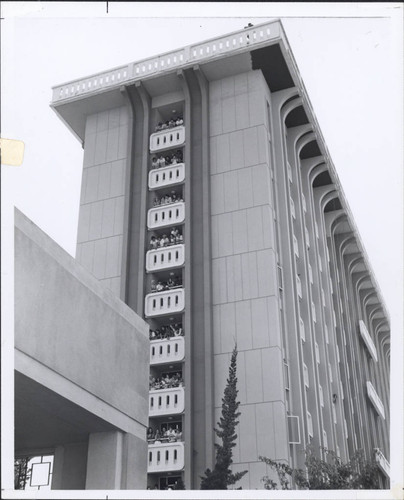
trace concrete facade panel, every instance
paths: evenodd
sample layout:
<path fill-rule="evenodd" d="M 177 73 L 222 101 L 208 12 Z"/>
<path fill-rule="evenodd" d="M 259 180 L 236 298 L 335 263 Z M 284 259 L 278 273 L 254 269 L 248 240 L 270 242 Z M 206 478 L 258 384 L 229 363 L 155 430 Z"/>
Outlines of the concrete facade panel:
<path fill-rule="evenodd" d="M 110 196 L 115 197 L 124 195 L 124 186 L 125 166 L 125 162 L 122 160 L 118 160 L 111 163 L 111 179 Z"/>
<path fill-rule="evenodd" d="M 266 456 L 270 458 L 275 457 L 275 432 L 273 412 L 273 403 L 265 402 L 256 405 L 256 419 L 257 433 L 259 437 L 257 449 L 257 456 Z"/>
<path fill-rule="evenodd" d="M 263 240 L 264 248 L 275 248 L 274 225 L 273 212 L 270 206 L 266 205 L 261 207 L 262 215 L 262 220 Z"/>
<path fill-rule="evenodd" d="M 108 135 L 107 150 L 106 161 L 113 161 L 118 159 L 119 136 L 119 128 L 115 127 L 110 129 L 109 128 Z"/>
<path fill-rule="evenodd" d="M 219 239 L 218 237 L 219 251 L 219 256 L 222 257 L 230 255 L 233 253 L 233 246 L 232 223 L 232 213 L 225 213 L 218 216 L 218 231 Z"/>
<path fill-rule="evenodd" d="M 249 463 L 249 489 L 256 488 L 261 489 L 264 487 L 264 483 L 262 482 L 262 478 L 267 475 L 266 464 L 262 462 Z"/>
<path fill-rule="evenodd" d="M 101 131 L 97 131 L 95 150 L 94 157 L 94 164 L 97 165 L 101 164 L 106 162 L 107 142 L 108 135 L 108 131 L 107 130 L 103 130 Z M 97 124 L 98 126 L 98 122 L 97 120 Z"/>
<path fill-rule="evenodd" d="M 89 116 L 88 116 L 86 121 L 86 125 L 85 132 L 86 136 L 89 134 L 95 134 L 97 130 L 97 114 L 93 114 Z"/>
<path fill-rule="evenodd" d="M 241 301 L 243 297 L 242 286 L 241 261 L 241 255 L 234 255 L 236 256 L 226 258 L 232 265 L 227 267 L 229 273 L 231 272 L 232 276 L 228 276 L 228 300 L 235 301 Z M 229 289 L 232 284 L 233 289 Z"/>
<path fill-rule="evenodd" d="M 276 261 L 275 256 L 273 250 L 270 249 L 268 250 L 257 251 L 258 284 L 258 290 L 260 296 L 266 296 L 275 295 L 277 286 L 276 281 L 276 276 L 274 272 L 276 268 Z"/>
<path fill-rule="evenodd" d="M 230 143 L 229 139 L 230 135 L 228 134 L 223 134 L 218 136 L 216 141 L 217 153 L 217 173 L 221 173 L 226 172 L 230 170 Z"/>
<path fill-rule="evenodd" d="M 232 219 L 233 241 L 233 250 L 235 254 L 243 253 L 248 251 L 248 236 L 247 227 L 248 229 L 247 220 L 247 215 L 246 210 L 240 210 L 232 213 Z"/>
<path fill-rule="evenodd" d="M 219 255 L 219 243 L 218 222 L 218 217 L 213 215 L 211 218 L 211 243 L 212 255 L 212 259 L 216 259 Z"/>
<path fill-rule="evenodd" d="M 221 96 L 220 96 L 222 100 L 231 97 L 235 95 L 235 79 L 234 75 L 229 77 L 223 78 L 221 81 Z"/>
<path fill-rule="evenodd" d="M 234 93 L 236 96 L 240 94 L 244 94 L 248 92 L 248 80 L 247 73 L 241 73 L 234 76 Z"/>
<path fill-rule="evenodd" d="M 114 234 L 117 235 L 117 234 L 122 235 L 124 231 L 124 198 L 125 197 L 122 196 L 115 198 L 114 223 Z"/>
<path fill-rule="evenodd" d="M 247 230 L 248 250 L 251 252 L 257 250 L 261 250 L 263 247 L 263 236 L 262 213 L 260 207 L 249 208 L 246 212 L 247 216 Z"/>
<path fill-rule="evenodd" d="M 283 402 L 274 402 L 273 405 L 274 422 L 275 432 L 275 447 L 276 453 L 275 460 L 288 460 L 288 439 L 287 426 L 285 406 Z"/>
<path fill-rule="evenodd" d="M 220 305 L 215 305 L 212 309 L 213 332 L 217 332 L 217 334 L 213 335 L 213 348 L 215 353 L 220 353 L 221 351 L 221 338 L 220 334 L 221 320 L 221 307 Z"/>
<path fill-rule="evenodd" d="M 239 351 L 247 350 L 252 348 L 252 333 L 251 328 L 252 320 L 251 301 L 247 300 L 237 302 L 236 307 L 236 324 L 237 344 Z"/>
<path fill-rule="evenodd" d="M 104 200 L 110 196 L 110 185 L 111 167 L 110 163 L 106 163 L 99 166 L 99 180 L 98 187 L 97 200 Z"/>
<path fill-rule="evenodd" d="M 236 101 L 234 95 L 227 98 L 222 98 L 222 115 L 223 133 L 233 132 L 236 128 L 236 110 L 235 103 Z"/>
<path fill-rule="evenodd" d="M 269 326 L 269 346 L 281 346 L 281 334 L 280 313 L 278 299 L 275 295 L 271 297 L 267 297 L 267 307 L 268 315 L 267 322 Z"/>
<path fill-rule="evenodd" d="M 106 111 L 98 112 L 97 117 L 96 132 L 99 133 L 109 130 L 108 129 L 109 110 Z"/>
<path fill-rule="evenodd" d="M 262 372 L 261 359 L 261 355 L 260 350 L 249 350 L 244 353 L 245 358 L 246 370 L 246 383 L 247 403 L 252 403 L 263 402 Z"/>
<path fill-rule="evenodd" d="M 87 181 L 85 186 L 82 186 L 85 188 L 84 203 L 89 203 L 97 201 L 98 192 L 99 172 L 99 168 L 93 166 L 87 169 Z"/>
<path fill-rule="evenodd" d="M 256 91 L 248 93 L 248 101 L 249 117 L 249 121 L 248 126 L 252 127 L 260 124 L 265 123 L 265 111 L 266 113 L 265 105 L 265 101 L 261 90 Z"/>
<path fill-rule="evenodd" d="M 257 130 L 256 126 L 251 128 L 243 129 L 244 158 L 244 164 L 246 167 L 256 165 L 260 163 L 258 149 L 258 143 Z"/>
<path fill-rule="evenodd" d="M 213 175 L 217 173 L 217 137 L 211 137 L 210 140 L 210 146 L 209 150 L 210 160 L 210 167 L 211 175 Z"/>
<path fill-rule="evenodd" d="M 241 169 L 237 171 L 238 181 L 238 198 L 239 202 L 238 204 L 238 208 L 243 209 L 248 208 L 254 206 L 253 197 L 252 174 L 251 169 Z"/>
<path fill-rule="evenodd" d="M 94 165 L 94 158 L 96 146 L 96 133 L 86 132 L 85 145 L 84 149 L 83 162 L 83 167 L 86 168 Z M 91 115 L 87 121 L 91 118 L 95 117 L 97 115 Z"/>
<path fill-rule="evenodd" d="M 107 239 L 102 239 L 94 241 L 94 251 L 93 268 L 92 272 L 96 278 L 101 279 L 105 277 L 106 255 L 107 243 Z"/>
<path fill-rule="evenodd" d="M 116 108 L 109 110 L 108 123 L 108 129 L 111 130 L 116 129 L 120 124 L 120 108 Z"/>
<path fill-rule="evenodd" d="M 267 317 L 267 305 L 266 298 L 262 297 L 257 299 L 251 300 L 251 310 L 252 332 L 252 347 L 255 349 L 269 346 L 269 341 Z"/>
<path fill-rule="evenodd" d="M 235 104 L 236 124 L 236 128 L 239 129 L 245 128 L 250 125 L 249 121 L 249 97 L 246 93 L 240 94 L 235 97 Z"/>
<path fill-rule="evenodd" d="M 235 303 L 228 303 L 220 306 L 221 310 L 220 318 L 221 322 L 221 352 L 224 353 L 226 352 L 231 353 L 235 345 L 236 341 L 235 314 Z"/>
<path fill-rule="evenodd" d="M 279 401 L 283 399 L 284 390 L 283 375 L 283 361 L 280 349 L 277 347 L 266 349 L 261 350 L 262 356 L 263 384 L 264 398 L 265 401 Z"/>
<path fill-rule="evenodd" d="M 91 211 L 91 203 L 86 205 L 82 205 L 79 215 L 79 221 L 77 241 L 80 243 L 87 241 L 89 236 L 90 221 Z"/>
<path fill-rule="evenodd" d="M 240 405 L 239 409 L 241 413 L 240 418 L 240 462 L 257 461 L 257 436 L 256 432 L 255 409 L 255 405 Z"/>
<path fill-rule="evenodd" d="M 89 239 L 92 240 L 97 239 L 101 237 L 102 224 L 103 210 L 103 202 L 102 201 L 98 202 L 91 203 L 90 225 L 89 232 Z"/>
<path fill-rule="evenodd" d="M 121 236 L 115 236 L 107 239 L 107 253 L 108 257 L 107 257 L 105 273 L 105 277 L 117 277 L 120 273 L 121 240 Z"/>
<path fill-rule="evenodd" d="M 270 156 L 269 151 L 270 153 L 268 138 L 268 133 L 266 128 L 263 124 L 257 127 L 258 150 L 259 163 L 264 163 L 270 165 Z"/>
<path fill-rule="evenodd" d="M 237 360 L 237 373 L 238 383 L 237 387 L 239 391 L 238 396 L 238 400 L 241 404 L 245 403 L 247 398 L 246 381 L 246 368 L 244 351 L 241 348 L 237 342 L 238 353 Z"/>
<path fill-rule="evenodd" d="M 252 167 L 251 171 L 252 177 L 253 206 L 266 205 L 270 204 L 270 180 L 268 166 L 267 164 L 263 164 Z"/>
<path fill-rule="evenodd" d="M 116 198 L 111 198 L 103 201 L 103 213 L 102 224 L 101 237 L 104 238 L 113 236 L 115 233 L 114 229 L 115 211 Z"/>
<path fill-rule="evenodd" d="M 91 272 L 92 272 L 93 263 L 94 251 L 94 241 L 89 241 L 81 244 L 81 248 L 80 257 L 81 258 L 80 263 L 87 269 Z"/>
<path fill-rule="evenodd" d="M 119 129 L 119 135 L 118 154 L 118 158 L 121 159 L 125 158 L 127 154 L 128 133 L 128 129 L 126 124 L 125 126 L 120 126 Z"/>
<path fill-rule="evenodd" d="M 230 212 L 238 210 L 239 206 L 238 191 L 238 176 L 236 171 L 231 171 L 225 173 L 223 177 L 224 199 L 224 212 Z"/>
<path fill-rule="evenodd" d="M 214 215 L 220 214 L 224 212 L 224 174 L 219 174 L 211 177 L 211 214 Z"/>
<path fill-rule="evenodd" d="M 230 148 L 230 166 L 232 170 L 236 170 L 241 168 L 244 166 L 243 161 L 244 154 L 243 151 L 243 135 L 242 130 L 237 130 L 229 134 Z"/>

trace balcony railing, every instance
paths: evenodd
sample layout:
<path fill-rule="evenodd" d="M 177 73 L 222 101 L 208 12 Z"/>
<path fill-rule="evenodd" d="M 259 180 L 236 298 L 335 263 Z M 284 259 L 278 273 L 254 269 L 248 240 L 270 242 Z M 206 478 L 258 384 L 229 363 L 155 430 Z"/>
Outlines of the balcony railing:
<path fill-rule="evenodd" d="M 150 346 L 150 364 L 153 365 L 158 364 L 178 362 L 183 360 L 185 355 L 184 338 L 179 336 L 178 337 L 174 337 L 168 340 L 161 340 L 151 341 Z"/>
<path fill-rule="evenodd" d="M 177 288 L 175 289 L 153 293 L 146 295 L 145 300 L 145 313 L 146 317 L 151 317 L 182 312 L 185 306 L 185 296 L 183 288 Z"/>
<path fill-rule="evenodd" d="M 183 266 L 185 261 L 185 249 L 184 244 L 172 245 L 174 246 L 163 247 L 159 249 L 151 250 L 146 253 L 146 271 L 151 272 Z"/>
<path fill-rule="evenodd" d="M 177 163 L 179 164 L 169 165 L 169 166 L 151 170 L 149 173 L 148 185 L 150 190 L 158 189 L 163 187 L 175 185 L 184 182 L 185 178 L 185 163 Z"/>
<path fill-rule="evenodd" d="M 152 390 L 149 394 L 149 417 L 162 416 L 176 414 L 181 414 L 184 410 L 184 387 L 177 387 L 158 390 Z"/>
<path fill-rule="evenodd" d="M 384 406 L 375 389 L 370 381 L 366 382 L 367 389 L 367 393 L 369 398 L 378 414 L 384 419 L 385 419 L 385 415 Z"/>
<path fill-rule="evenodd" d="M 152 153 L 176 147 L 182 146 L 185 142 L 185 126 L 179 126 L 153 133 L 150 137 L 150 144 L 149 146 Z"/>
<path fill-rule="evenodd" d="M 161 443 L 149 444 L 148 449 L 148 473 L 158 472 L 181 471 L 184 467 L 184 442 L 175 442 L 173 443 Z"/>
<path fill-rule="evenodd" d="M 185 206 L 184 202 L 178 202 L 176 203 L 168 204 L 163 206 L 159 206 L 151 209 L 148 211 L 147 222 L 148 229 L 152 229 L 174 225 L 184 222 L 185 218 Z"/>
<path fill-rule="evenodd" d="M 375 345 L 366 327 L 365 323 L 361 320 L 359 321 L 360 333 L 362 338 L 364 342 L 368 349 L 371 356 L 374 360 L 376 362 L 378 361 L 377 352 Z"/>

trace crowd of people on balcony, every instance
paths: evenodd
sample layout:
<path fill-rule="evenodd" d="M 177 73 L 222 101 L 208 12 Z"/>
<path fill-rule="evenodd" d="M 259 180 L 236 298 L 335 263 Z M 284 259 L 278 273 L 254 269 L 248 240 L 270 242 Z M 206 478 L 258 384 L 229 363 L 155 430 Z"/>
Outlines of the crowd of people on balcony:
<path fill-rule="evenodd" d="M 161 427 L 161 432 L 158 428 L 154 429 L 150 426 L 147 431 L 147 440 L 149 443 L 162 442 L 174 442 L 182 440 L 182 432 L 177 428 L 179 427 L 174 428 L 170 425 L 167 430 L 165 427 Z"/>
<path fill-rule="evenodd" d="M 156 125 L 155 130 L 155 132 L 157 132 L 168 129 L 183 125 L 184 122 L 182 116 L 177 116 L 179 117 L 173 118 L 164 122 L 160 122 Z"/>
<path fill-rule="evenodd" d="M 161 197 L 156 197 L 153 202 L 153 206 L 155 207 L 159 206 L 178 202 L 182 202 L 184 201 L 181 195 L 179 193 L 178 195 L 176 191 L 170 191 L 172 192 Z"/>
<path fill-rule="evenodd" d="M 183 237 L 178 228 L 175 227 L 171 229 L 170 235 L 164 234 L 161 236 L 152 236 L 150 240 L 150 249 L 158 249 L 160 248 L 183 243 Z"/>
<path fill-rule="evenodd" d="M 161 168 L 166 166 L 175 165 L 183 162 L 183 155 L 182 150 L 178 149 L 176 152 L 169 154 L 165 156 L 161 155 L 158 157 L 153 157 L 152 160 L 152 169 L 154 169 Z"/>
<path fill-rule="evenodd" d="M 173 337 L 184 336 L 184 332 L 182 327 L 182 323 L 174 323 L 176 324 L 165 325 L 155 330 L 150 330 L 149 335 L 149 340 L 167 340 Z"/>
<path fill-rule="evenodd" d="M 183 277 L 174 275 L 169 277 L 168 281 L 164 281 L 158 280 L 156 283 L 156 280 L 152 280 L 151 283 L 151 291 L 152 293 L 165 291 L 176 288 L 181 287 L 182 287 L 182 278 Z"/>
<path fill-rule="evenodd" d="M 160 377 L 155 378 L 150 374 L 149 385 L 149 390 L 157 390 L 166 389 L 170 388 L 183 387 L 184 383 L 180 371 L 175 374 L 164 374 Z"/>

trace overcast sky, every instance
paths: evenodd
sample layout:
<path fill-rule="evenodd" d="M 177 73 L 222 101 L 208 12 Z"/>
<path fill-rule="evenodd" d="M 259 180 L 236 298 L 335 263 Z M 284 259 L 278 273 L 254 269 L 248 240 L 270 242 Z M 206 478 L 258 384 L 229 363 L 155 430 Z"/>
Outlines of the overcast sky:
<path fill-rule="evenodd" d="M 280 16 L 316 115 L 391 317 L 393 335 L 402 338 L 402 136 L 402 4 L 273 4 L 267 3 L 245 4 L 128 4 L 109 3 L 109 14 L 105 2 L 83 3 L 2 2 L 2 137 L 22 140 L 25 144 L 24 163 L 19 167 L 2 166 L 2 212 L 3 250 L 8 256 L 12 250 L 12 206 L 16 206 L 74 257 L 76 241 L 83 154 L 81 146 L 49 106 L 51 86 L 243 28 L 249 22 L 257 24 Z M 9 284 L 12 268 L 7 260 L 7 270 L 3 264 L 2 278 Z M 2 297 L 8 306 L 11 299 Z M 229 12 L 239 16 L 229 18 Z"/>

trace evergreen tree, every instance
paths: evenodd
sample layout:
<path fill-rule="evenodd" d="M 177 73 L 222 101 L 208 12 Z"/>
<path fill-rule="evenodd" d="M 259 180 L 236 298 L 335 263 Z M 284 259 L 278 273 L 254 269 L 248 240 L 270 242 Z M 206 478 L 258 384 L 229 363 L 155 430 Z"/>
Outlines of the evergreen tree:
<path fill-rule="evenodd" d="M 237 386 L 236 365 L 237 357 L 237 344 L 233 350 L 229 370 L 229 374 L 222 401 L 222 411 L 220 421 L 217 423 L 218 427 L 214 429 L 217 436 L 222 442 L 222 444 L 215 443 L 216 455 L 216 461 L 214 469 L 212 471 L 208 468 L 205 472 L 205 476 L 201 477 L 201 490 L 207 489 L 226 490 L 229 485 L 233 485 L 245 475 L 247 471 L 232 473 L 231 469 L 232 459 L 232 452 L 237 436 L 235 429 L 239 421 L 237 420 L 240 415 L 238 408 L 240 403 L 237 400 L 238 391 Z"/>

